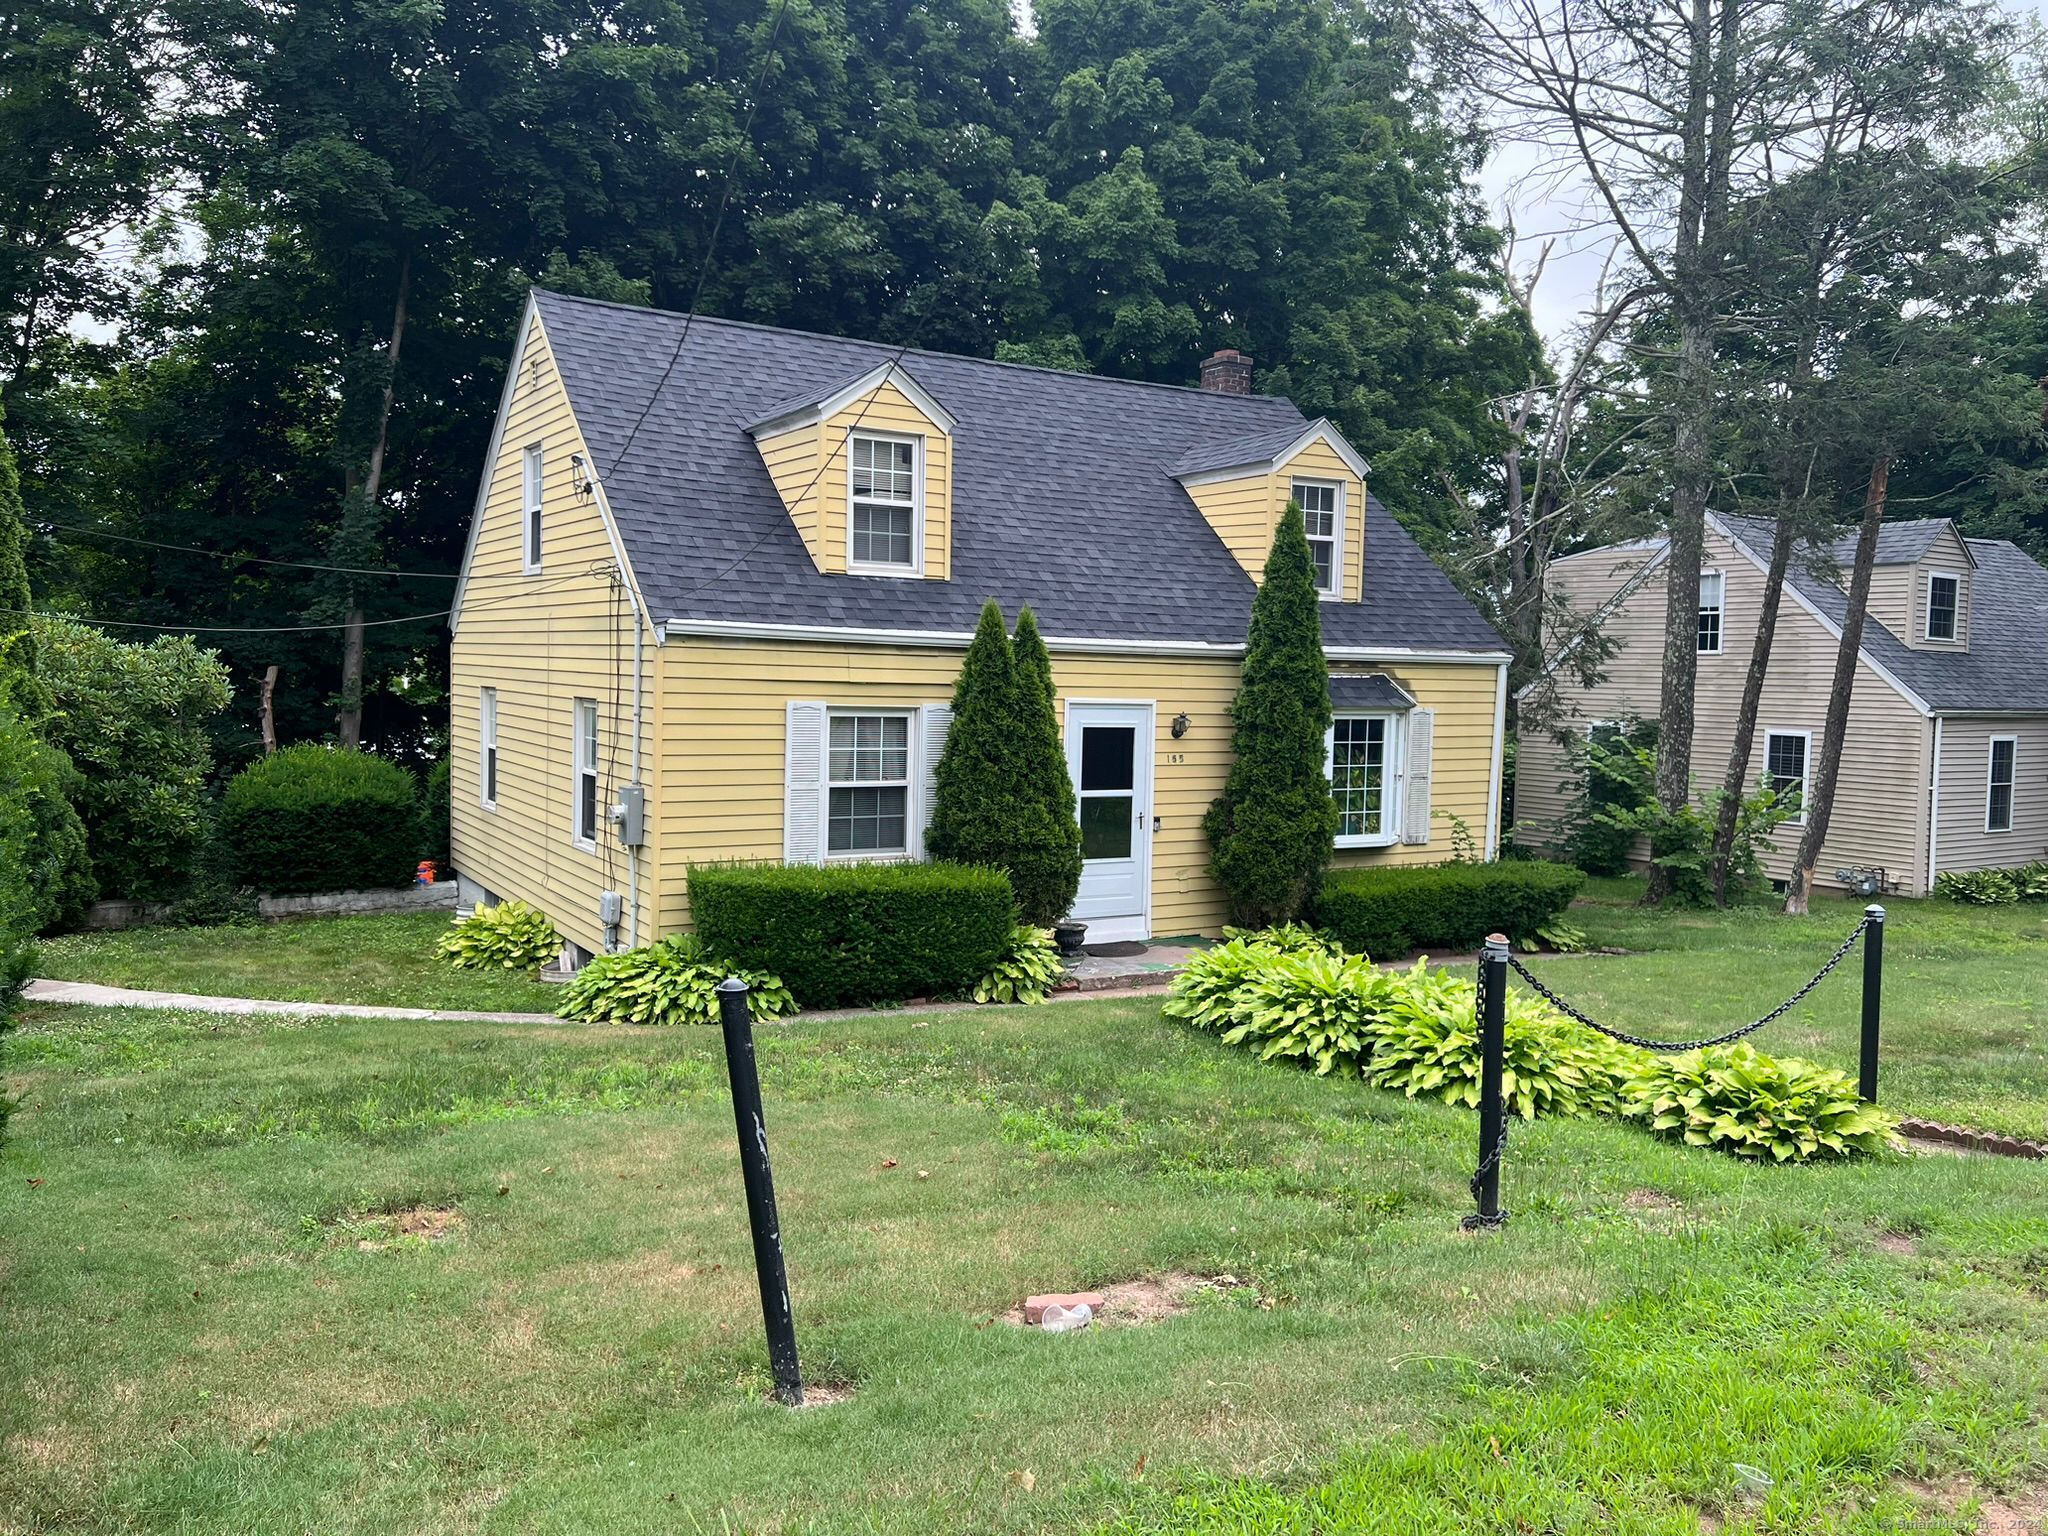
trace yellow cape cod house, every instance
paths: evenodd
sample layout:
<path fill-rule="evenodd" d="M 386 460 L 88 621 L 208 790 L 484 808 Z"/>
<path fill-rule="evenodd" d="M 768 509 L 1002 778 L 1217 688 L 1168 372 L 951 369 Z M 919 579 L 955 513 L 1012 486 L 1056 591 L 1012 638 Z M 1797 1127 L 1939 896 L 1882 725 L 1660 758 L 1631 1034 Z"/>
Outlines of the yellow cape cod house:
<path fill-rule="evenodd" d="M 1367 465 L 1333 426 L 1250 390 L 1251 360 L 1226 351 L 1202 364 L 1200 389 L 1114 380 L 535 292 L 523 316 L 480 489 L 452 621 L 453 858 L 468 901 L 519 898 L 545 910 L 580 958 L 688 927 L 687 866 L 714 858 L 807 861 L 917 857 L 954 683 L 982 601 L 1034 608 L 1048 643 L 1084 830 L 1084 877 L 1074 912 L 1095 940 L 1216 933 L 1226 915 L 1200 822 L 1231 761 L 1231 716 L 1252 596 L 1278 519 L 1291 499 L 1302 505 L 1325 594 L 1323 629 L 1338 714 L 1328 746 L 1341 823 L 1335 863 L 1427 863 L 1449 858 L 1460 826 L 1489 854 L 1498 840 L 1506 655 L 1497 636 L 1366 490 Z"/>

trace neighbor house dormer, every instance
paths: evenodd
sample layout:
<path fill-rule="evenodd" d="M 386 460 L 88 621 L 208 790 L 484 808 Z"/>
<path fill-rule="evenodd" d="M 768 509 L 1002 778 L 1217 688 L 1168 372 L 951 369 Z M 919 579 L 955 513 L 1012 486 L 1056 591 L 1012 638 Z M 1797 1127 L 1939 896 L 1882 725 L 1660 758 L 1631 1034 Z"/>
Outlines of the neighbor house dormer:
<path fill-rule="evenodd" d="M 1172 472 L 1240 565 L 1256 580 L 1261 579 L 1279 517 L 1291 501 L 1300 504 L 1317 570 L 1317 578 L 1326 600 L 1356 602 L 1360 597 L 1364 547 L 1366 462 L 1330 422 L 1323 420 L 1201 445 L 1182 457 Z"/>
<path fill-rule="evenodd" d="M 950 575 L 953 417 L 899 360 L 867 370 L 817 393 L 780 404 L 748 428 L 785 507 L 819 572 L 945 580 Z"/>
<path fill-rule="evenodd" d="M 1951 520 L 1929 518 L 1890 524 L 1881 527 L 1877 560 L 1872 572 L 1868 612 L 1908 646 L 1922 650 L 1960 653 L 1969 650 L 1970 606 L 1976 559 Z M 1854 558 L 1855 536 L 1846 536 L 1836 544 L 1835 556 L 1846 577 Z"/>

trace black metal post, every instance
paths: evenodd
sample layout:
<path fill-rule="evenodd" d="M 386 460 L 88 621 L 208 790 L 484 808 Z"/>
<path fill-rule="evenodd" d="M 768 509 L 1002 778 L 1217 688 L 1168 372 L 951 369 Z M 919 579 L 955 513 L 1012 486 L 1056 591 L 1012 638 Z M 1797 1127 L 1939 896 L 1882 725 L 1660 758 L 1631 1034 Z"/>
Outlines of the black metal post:
<path fill-rule="evenodd" d="M 718 984 L 719 1004 L 754 1251 L 776 1399 L 789 1407 L 803 1406 L 804 1400 L 785 1263 L 773 1187 L 746 982 L 730 977 Z"/>
<path fill-rule="evenodd" d="M 1479 961 L 1481 1075 L 1479 1117 L 1479 1161 L 1473 1189 L 1478 1213 L 1466 1223 L 1475 1228 L 1495 1228 L 1505 1223 L 1499 1200 L 1500 1167 L 1505 1131 L 1505 1107 L 1502 1092 L 1508 951 L 1505 935 L 1489 935 Z"/>
<path fill-rule="evenodd" d="M 1884 940 L 1886 913 L 1881 905 L 1873 904 L 1864 909 L 1868 924 L 1863 935 L 1864 963 L 1861 1003 L 1861 1038 L 1859 1084 L 1860 1097 L 1866 1102 L 1876 1103 L 1878 1095 L 1878 1069 Z"/>

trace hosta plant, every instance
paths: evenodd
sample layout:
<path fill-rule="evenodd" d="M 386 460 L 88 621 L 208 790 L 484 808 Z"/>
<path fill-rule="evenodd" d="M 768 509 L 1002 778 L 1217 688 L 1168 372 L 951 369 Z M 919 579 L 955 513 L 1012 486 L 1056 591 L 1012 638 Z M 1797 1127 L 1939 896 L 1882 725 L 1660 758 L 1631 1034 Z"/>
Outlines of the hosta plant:
<path fill-rule="evenodd" d="M 1301 923 L 1288 922 L 1261 929 L 1251 929 L 1226 926 L 1223 930 L 1226 940 L 1240 940 L 1255 948 L 1274 953 L 1310 952 L 1343 955 L 1344 947 L 1325 932 Z"/>
<path fill-rule="evenodd" d="M 1974 871 L 1947 871 L 1937 876 L 1934 888 L 1935 894 L 1963 904 L 1978 905 L 2007 905 L 2021 900 L 2022 888 L 2017 872 L 1998 869 L 1986 869 Z"/>
<path fill-rule="evenodd" d="M 976 1003 L 1042 1003 L 1066 974 L 1051 929 L 1019 924 L 1013 931 L 1009 947 L 971 991 Z"/>
<path fill-rule="evenodd" d="M 1360 957 L 1304 949 L 1290 953 L 1260 952 L 1256 972 L 1232 1000 L 1230 1025 L 1221 1036 L 1225 1044 L 1243 1044 L 1258 1051 L 1261 1060 L 1292 1059 L 1325 1076 L 1334 1071 L 1355 1074 L 1371 1049 L 1370 1032 L 1392 978 Z"/>
<path fill-rule="evenodd" d="M 1371 1054 L 1364 1073 L 1374 1085 L 1402 1090 L 1411 1098 L 1426 1095 L 1457 1105 L 1476 1108 L 1480 1098 L 1480 1050 L 1475 1015 L 1476 985 L 1418 962 L 1406 972 L 1394 973 L 1370 1032 Z M 1502 1085 L 1510 1110 L 1524 1118 L 1611 1112 L 1620 1105 L 1622 1080 L 1637 1066 L 1638 1052 L 1571 1021 L 1541 1001 L 1511 990 L 1507 997 Z"/>
<path fill-rule="evenodd" d="M 517 900 L 491 905 L 478 904 L 469 916 L 460 919 L 436 944 L 437 953 L 458 968 L 500 968 L 525 971 L 536 971 L 558 956 L 563 940 L 543 913 Z"/>
<path fill-rule="evenodd" d="M 1772 1058 L 1743 1043 L 1667 1056 L 1646 1056 L 1624 1086 L 1624 1112 L 1688 1143 L 1721 1148 L 1740 1156 L 1783 1162 L 1876 1153 L 1886 1149 L 1896 1124 L 1894 1117 L 1859 1098 L 1855 1081 L 1843 1072 L 1796 1058 Z"/>
<path fill-rule="evenodd" d="M 716 959 L 695 934 L 675 935 L 648 946 L 591 960 L 571 979 L 555 1012 L 578 1021 L 648 1025 L 706 1024 L 719 1021 L 717 984 L 733 975 L 749 984 L 749 1010 L 756 1021 L 796 1013 L 796 1001 L 778 977 Z"/>
<path fill-rule="evenodd" d="M 2011 871 L 2020 899 L 2030 902 L 2048 902 L 2048 861 L 2035 861 Z"/>

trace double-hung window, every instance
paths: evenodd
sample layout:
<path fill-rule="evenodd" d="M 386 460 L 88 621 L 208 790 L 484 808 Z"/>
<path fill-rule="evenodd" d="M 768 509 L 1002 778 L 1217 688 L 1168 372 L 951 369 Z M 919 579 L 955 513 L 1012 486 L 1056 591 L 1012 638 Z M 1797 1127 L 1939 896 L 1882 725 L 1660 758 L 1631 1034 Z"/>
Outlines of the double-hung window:
<path fill-rule="evenodd" d="M 849 567 L 855 570 L 898 574 L 915 573 L 920 567 L 918 464 L 921 446 L 916 439 L 856 434 L 849 441 Z"/>
<path fill-rule="evenodd" d="M 1796 813 L 1791 819 L 1794 824 L 1803 824 L 1806 818 L 1810 732 L 1772 732 L 1768 734 L 1766 746 L 1765 777 L 1769 786 L 1784 802 L 1796 807 Z"/>
<path fill-rule="evenodd" d="M 595 850 L 599 812 L 599 768 L 598 706 L 594 699 L 575 699 L 573 707 L 573 836 L 578 845 Z"/>
<path fill-rule="evenodd" d="M 542 562 L 544 469 L 542 448 L 536 444 L 525 449 L 522 473 L 523 540 L 522 561 L 524 570 L 529 573 L 539 572 Z"/>
<path fill-rule="evenodd" d="M 1326 767 L 1338 813 L 1337 846 L 1370 846 L 1393 841 L 1395 825 L 1396 750 L 1400 716 L 1390 713 L 1373 714 L 1340 714 L 1334 719 L 1328 739 Z"/>
<path fill-rule="evenodd" d="M 1701 573 L 1697 629 L 1697 651 L 1701 654 L 1718 654 L 1722 651 L 1725 581 L 1723 573 L 1710 571 Z"/>
<path fill-rule="evenodd" d="M 479 743 L 480 802 L 486 808 L 495 809 L 498 796 L 498 694 L 495 688 L 487 687 L 480 689 Z"/>
<path fill-rule="evenodd" d="M 899 856 L 909 854 L 911 717 L 907 712 L 834 712 L 829 715 L 827 765 L 827 856 L 860 857 Z"/>
<path fill-rule="evenodd" d="M 2005 832 L 2012 830 L 2014 817 L 2014 788 L 2016 780 L 2017 737 L 1992 737 L 1989 746 L 1989 759 L 1986 828 L 1987 832 Z"/>
<path fill-rule="evenodd" d="M 1341 483 L 1295 479 L 1291 488 L 1291 497 L 1301 507 L 1314 565 L 1316 587 L 1326 596 L 1340 596 L 1341 584 L 1344 509 Z"/>
<path fill-rule="evenodd" d="M 1925 631 L 1925 639 L 1932 641 L 1953 641 L 1957 638 L 1960 589 L 1960 577 L 1952 574 L 1933 573 L 1929 575 Z"/>

